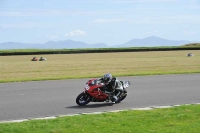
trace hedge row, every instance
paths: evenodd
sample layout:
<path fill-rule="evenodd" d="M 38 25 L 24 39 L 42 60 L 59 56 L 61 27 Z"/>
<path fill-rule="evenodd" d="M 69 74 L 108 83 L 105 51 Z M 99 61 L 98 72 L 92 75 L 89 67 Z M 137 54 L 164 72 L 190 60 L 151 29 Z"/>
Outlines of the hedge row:
<path fill-rule="evenodd" d="M 143 48 L 111 48 L 93 49 L 73 49 L 55 50 L 32 50 L 34 51 L 28 50 L 18 50 L 4 51 L 0 51 L 0 56 L 18 55 L 34 55 L 51 54 L 68 54 L 85 53 L 98 53 L 115 52 L 134 52 L 151 51 L 167 51 L 184 50 L 200 50 L 200 47 L 145 47 Z"/>

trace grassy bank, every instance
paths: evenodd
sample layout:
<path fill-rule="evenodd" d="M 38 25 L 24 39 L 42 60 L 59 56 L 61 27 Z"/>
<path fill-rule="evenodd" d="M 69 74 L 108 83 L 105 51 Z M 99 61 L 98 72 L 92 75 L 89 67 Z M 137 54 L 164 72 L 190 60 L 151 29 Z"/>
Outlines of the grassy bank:
<path fill-rule="evenodd" d="M 0 56 L 18 55 L 33 55 L 37 54 L 41 55 L 48 54 L 68 54 L 85 53 L 100 53 L 117 52 L 139 52 L 156 51 L 172 51 L 189 50 L 200 50 L 200 46 L 197 44 L 187 44 L 189 45 L 179 46 L 166 46 L 148 47 L 136 47 L 118 48 L 90 48 L 66 49 L 16 49 L 0 50 Z"/>
<path fill-rule="evenodd" d="M 138 111 L 134 110 L 128 111 L 124 111 L 116 113 L 106 113 L 94 115 L 95 114 L 89 115 L 80 115 L 71 117 L 71 116 L 66 117 L 62 117 L 50 120 L 35 120 L 27 121 L 19 123 L 0 123 L 0 133 L 25 133 L 23 132 L 30 133 L 81 133 L 79 132 L 88 133 L 146 133 L 199 133 L 200 129 L 200 105 L 186 105 L 188 106 L 183 106 L 170 108 L 166 109 L 157 109 L 145 111 Z"/>
<path fill-rule="evenodd" d="M 194 73 L 200 73 L 200 50 L 193 50 L 192 53 L 196 56 L 190 57 L 185 56 L 192 51 L 186 50 L 188 51 L 165 51 L 143 52 L 129 52 L 107 53 L 96 53 L 74 54 L 63 54 L 45 55 L 41 56 L 46 58 L 47 58 L 47 61 L 30 61 L 35 56 L 39 58 L 41 55 L 31 55 L 11 56 L 0 56 L 0 82 L 18 82 L 22 81 L 45 80 L 71 79 L 74 78 L 84 78 L 99 77 L 108 72 L 112 73 L 115 76 L 127 76 L 142 75 L 165 74 L 171 74 Z"/>

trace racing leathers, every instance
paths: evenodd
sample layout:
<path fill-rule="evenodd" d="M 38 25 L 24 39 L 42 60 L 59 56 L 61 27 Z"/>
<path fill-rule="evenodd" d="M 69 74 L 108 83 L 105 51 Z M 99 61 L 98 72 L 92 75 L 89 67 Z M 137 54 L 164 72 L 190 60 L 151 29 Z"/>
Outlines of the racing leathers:
<path fill-rule="evenodd" d="M 119 87 L 120 89 L 122 87 L 122 83 L 116 78 L 114 76 L 110 82 L 104 82 L 103 78 L 99 79 L 103 85 L 101 89 L 106 91 L 110 93 L 111 95 L 111 101 L 115 103 L 115 101 L 119 100 L 118 99 L 116 96 L 116 94 L 119 92 L 115 89 Z M 126 90 L 123 91 L 126 93 Z"/>

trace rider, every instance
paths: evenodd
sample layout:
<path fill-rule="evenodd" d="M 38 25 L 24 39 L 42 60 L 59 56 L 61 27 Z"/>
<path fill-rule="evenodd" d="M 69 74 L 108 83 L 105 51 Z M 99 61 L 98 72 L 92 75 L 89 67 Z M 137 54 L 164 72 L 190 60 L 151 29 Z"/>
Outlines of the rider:
<path fill-rule="evenodd" d="M 121 82 L 114 77 L 109 73 L 105 74 L 100 80 L 102 81 L 103 84 L 104 82 L 105 87 L 103 88 L 112 94 L 112 98 L 111 101 L 115 103 L 116 100 L 118 100 L 117 96 L 115 96 L 115 89 L 120 86 L 122 85 Z M 126 90 L 124 90 L 125 92 L 126 94 Z"/>

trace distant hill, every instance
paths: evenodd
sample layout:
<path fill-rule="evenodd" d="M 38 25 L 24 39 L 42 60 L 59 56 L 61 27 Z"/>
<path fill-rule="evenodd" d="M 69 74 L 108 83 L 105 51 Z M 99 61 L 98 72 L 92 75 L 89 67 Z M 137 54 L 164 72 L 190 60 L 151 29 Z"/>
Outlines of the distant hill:
<path fill-rule="evenodd" d="M 66 40 L 62 41 L 50 41 L 43 44 L 38 44 L 40 43 L 35 44 L 29 43 L 9 42 L 1 43 L 0 45 L 0 49 L 63 49 L 84 48 L 106 48 L 111 47 L 104 43 L 86 44 L 88 43 L 77 41 L 69 40 Z M 174 40 L 169 40 L 161 38 L 155 36 L 151 36 L 143 39 L 133 39 L 123 44 L 111 46 L 114 47 L 144 47 L 161 46 L 180 46 L 185 44 L 194 43 L 194 42 L 183 40 L 178 41 Z"/>
<path fill-rule="evenodd" d="M 169 40 L 154 36 L 152 36 L 142 39 L 133 39 L 123 44 L 117 45 L 119 47 L 142 47 L 157 46 L 179 46 L 185 44 L 191 43 L 191 41 L 181 40 L 178 41 L 174 40 Z"/>
<path fill-rule="evenodd" d="M 18 49 L 31 48 L 35 48 L 40 47 L 40 44 L 23 43 L 13 42 L 7 42 L 5 43 L 1 43 L 0 45 L 0 49 Z"/>
<path fill-rule="evenodd" d="M 50 41 L 43 44 L 37 44 L 25 43 L 11 42 L 1 43 L 0 45 L 0 49 L 62 49 L 67 48 L 65 49 L 78 48 L 104 48 L 108 47 L 107 45 L 103 43 L 89 44 L 82 42 L 70 40 L 67 40 L 63 41 Z"/>
<path fill-rule="evenodd" d="M 50 41 L 40 46 L 43 46 L 45 48 L 52 48 L 56 49 L 69 48 L 101 48 L 108 47 L 107 45 L 103 43 L 89 44 L 83 42 L 70 40 L 65 40 L 67 41 L 59 41 L 53 42 L 55 41 Z"/>

